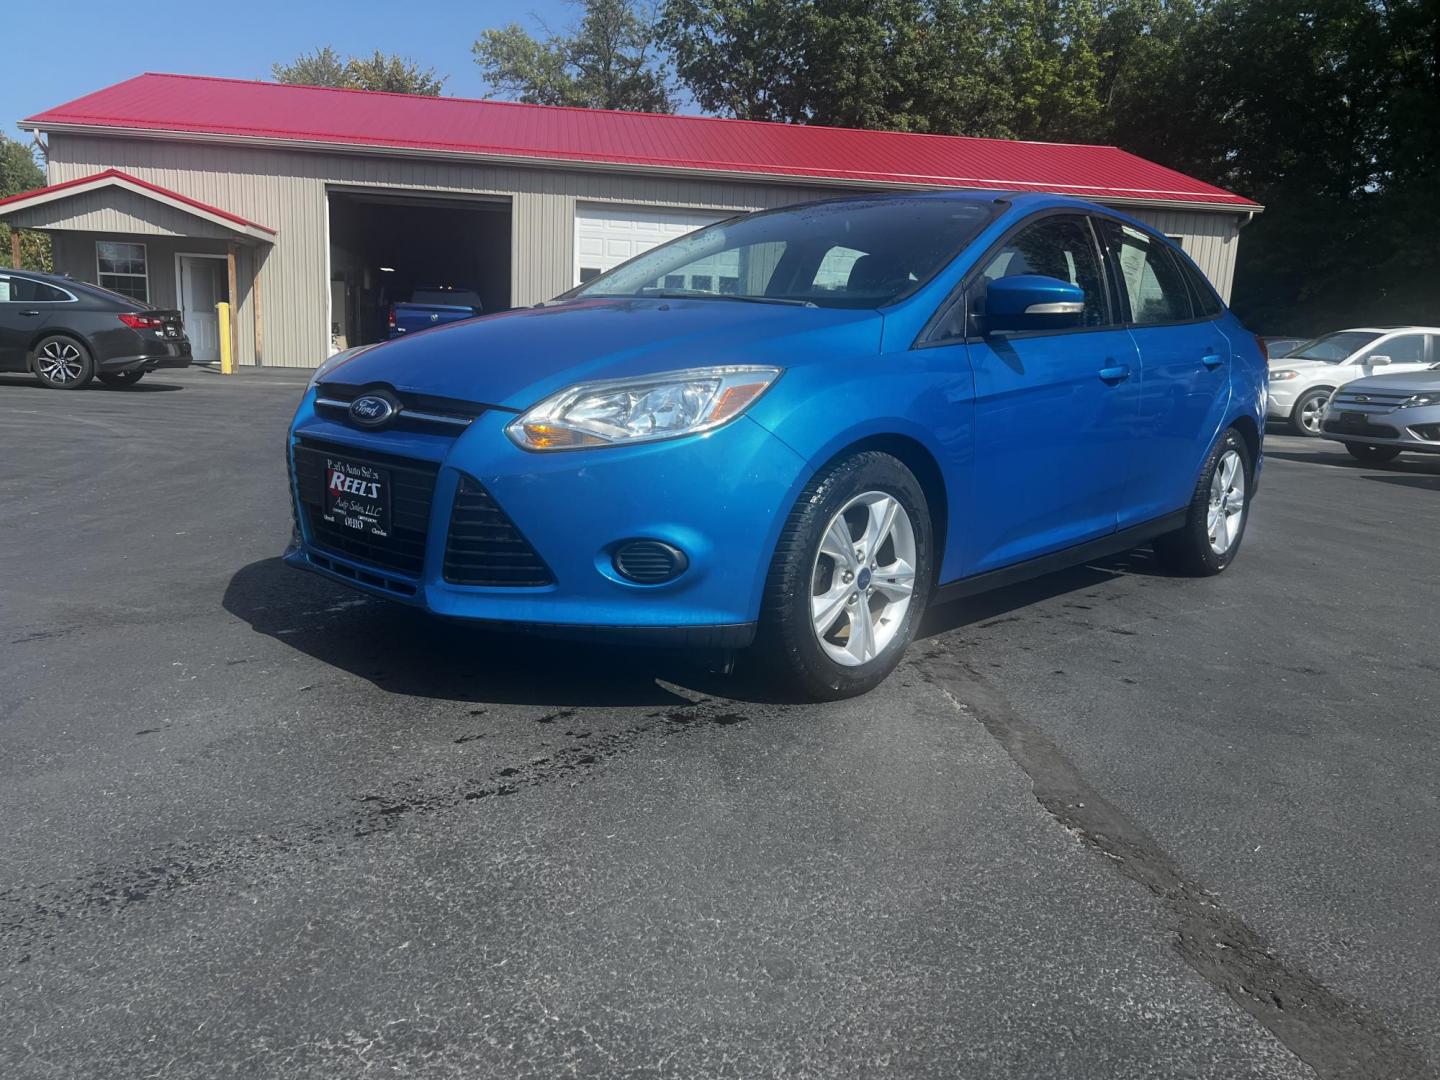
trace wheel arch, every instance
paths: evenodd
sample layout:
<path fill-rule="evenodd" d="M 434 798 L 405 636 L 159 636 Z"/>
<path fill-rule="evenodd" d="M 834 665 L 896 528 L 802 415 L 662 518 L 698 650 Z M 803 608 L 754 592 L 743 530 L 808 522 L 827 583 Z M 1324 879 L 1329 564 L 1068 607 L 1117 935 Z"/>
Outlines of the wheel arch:
<path fill-rule="evenodd" d="M 818 475 L 842 459 L 861 452 L 874 451 L 887 453 L 901 461 L 918 480 L 925 495 L 930 515 L 933 540 L 932 568 L 937 581 L 940 575 L 948 534 L 950 501 L 944 474 L 936 457 L 929 447 L 912 436 L 895 432 L 881 432 L 858 438 L 835 450 L 812 470 L 810 477 Z"/>
<path fill-rule="evenodd" d="M 1252 416 L 1245 414 L 1234 419 L 1228 426 L 1237 430 L 1244 441 L 1250 457 L 1253 472 L 1255 465 L 1259 462 L 1262 448 L 1262 436 L 1258 425 Z"/>
<path fill-rule="evenodd" d="M 35 332 L 26 348 L 26 361 L 28 369 L 33 372 L 35 368 L 36 349 L 40 342 L 48 338 L 55 337 L 67 338 L 84 348 L 94 363 L 97 353 L 93 345 L 83 334 L 68 327 L 50 328 L 42 327 Z"/>

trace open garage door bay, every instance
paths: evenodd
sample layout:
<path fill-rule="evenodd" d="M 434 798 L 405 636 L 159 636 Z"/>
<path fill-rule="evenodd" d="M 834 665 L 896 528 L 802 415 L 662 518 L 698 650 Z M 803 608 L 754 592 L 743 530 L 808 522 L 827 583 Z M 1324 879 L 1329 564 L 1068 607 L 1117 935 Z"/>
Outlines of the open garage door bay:
<path fill-rule="evenodd" d="M 485 313 L 501 311 L 511 307 L 511 205 L 509 199 L 490 197 L 440 197 L 382 191 L 332 189 L 329 193 L 331 346 L 340 349 L 387 339 L 387 313 L 391 304 L 407 301 L 414 290 L 436 288 L 471 291 L 479 296 Z"/>

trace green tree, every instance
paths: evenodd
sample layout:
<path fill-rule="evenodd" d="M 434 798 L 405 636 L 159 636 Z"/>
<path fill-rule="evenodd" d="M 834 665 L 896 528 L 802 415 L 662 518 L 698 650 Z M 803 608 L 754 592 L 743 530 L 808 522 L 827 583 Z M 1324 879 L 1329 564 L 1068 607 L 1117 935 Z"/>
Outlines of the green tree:
<path fill-rule="evenodd" d="M 311 53 L 302 54 L 289 64 L 273 64 L 272 69 L 275 81 L 288 84 L 356 89 L 437 97 L 441 92 L 446 77 L 437 77 L 434 68 L 422 68 L 415 62 L 405 57 L 384 54 L 377 49 L 370 57 L 350 57 L 344 61 L 333 48 L 327 45 Z"/>
<path fill-rule="evenodd" d="M 0 134 L 0 198 L 39 188 L 45 186 L 45 174 L 37 162 L 31 148 Z M 52 266 L 51 244 L 48 236 L 34 231 L 21 230 L 21 259 L 26 268 L 50 270 Z M 9 265 L 11 254 L 11 231 L 8 225 L 0 223 L 0 265 Z"/>
<path fill-rule="evenodd" d="M 658 56 L 655 25 L 634 0 L 583 0 L 583 13 L 579 23 L 560 35 L 546 31 L 542 41 L 518 24 L 483 32 L 473 46 L 474 57 L 494 95 L 530 103 L 651 112 L 669 112 L 675 109 L 667 72 Z"/>

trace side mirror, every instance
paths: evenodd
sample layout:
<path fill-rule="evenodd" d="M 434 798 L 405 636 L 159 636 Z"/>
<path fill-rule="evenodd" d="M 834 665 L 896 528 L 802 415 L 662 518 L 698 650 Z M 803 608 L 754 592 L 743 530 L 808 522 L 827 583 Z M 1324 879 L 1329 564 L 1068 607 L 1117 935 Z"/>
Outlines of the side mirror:
<path fill-rule="evenodd" d="M 1368 357 L 1362 362 L 1371 365 L 1387 365 L 1392 363 L 1392 359 L 1389 355 L 1377 354 Z"/>
<path fill-rule="evenodd" d="M 1084 291 L 1078 286 L 1056 278 L 1040 275 L 1018 275 L 991 280 L 987 288 L 982 326 L 985 332 L 1065 329 L 1081 325 L 1085 303 Z"/>

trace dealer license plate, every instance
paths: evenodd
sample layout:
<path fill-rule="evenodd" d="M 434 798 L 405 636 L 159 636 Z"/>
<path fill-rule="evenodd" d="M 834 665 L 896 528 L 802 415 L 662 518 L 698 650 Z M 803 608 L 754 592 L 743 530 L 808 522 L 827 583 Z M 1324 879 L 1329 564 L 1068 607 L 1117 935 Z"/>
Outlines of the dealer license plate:
<path fill-rule="evenodd" d="M 324 516 L 326 521 L 361 534 L 378 537 L 388 537 L 390 532 L 390 477 L 387 471 L 365 464 L 326 456 Z"/>

